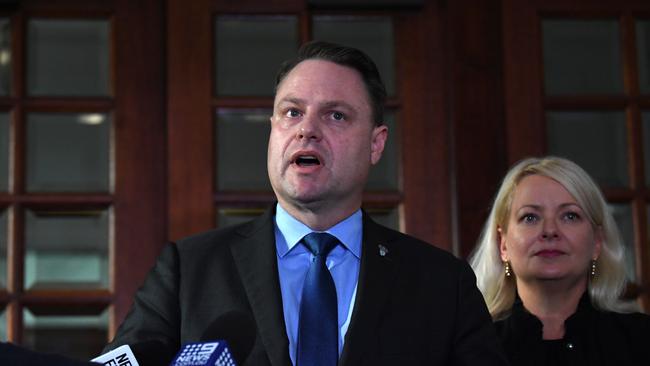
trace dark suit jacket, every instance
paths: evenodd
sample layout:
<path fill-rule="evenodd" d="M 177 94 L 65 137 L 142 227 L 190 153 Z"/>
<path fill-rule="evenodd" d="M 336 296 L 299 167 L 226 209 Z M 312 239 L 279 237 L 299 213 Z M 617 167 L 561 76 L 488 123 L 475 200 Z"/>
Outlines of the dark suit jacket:
<path fill-rule="evenodd" d="M 364 213 L 361 266 L 356 300 L 339 365 L 502 365 L 507 363 L 499 344 L 492 323 L 470 267 L 450 254 L 418 240 L 376 224 Z M 183 343 L 199 341 L 207 325 L 222 314 L 235 310 L 251 314 L 256 324 L 256 337 L 253 347 L 244 364 L 282 366 L 291 364 L 284 320 L 274 241 L 273 209 L 252 222 L 203 233 L 166 246 L 136 297 L 133 307 L 108 349 L 145 340 L 157 340 L 176 351 Z M 387 249 L 380 254 L 380 245 Z"/>

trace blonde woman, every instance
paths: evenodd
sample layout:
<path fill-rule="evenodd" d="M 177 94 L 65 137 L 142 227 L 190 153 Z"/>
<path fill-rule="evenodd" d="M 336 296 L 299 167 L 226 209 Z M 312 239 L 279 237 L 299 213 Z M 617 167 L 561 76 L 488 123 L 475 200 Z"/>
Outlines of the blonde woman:
<path fill-rule="evenodd" d="M 511 168 L 502 183 L 480 239 L 470 261 L 477 276 L 479 286 L 512 365 L 650 365 L 650 316 L 634 312 L 634 306 L 619 300 L 625 286 L 624 251 L 618 230 L 599 188 L 584 170 L 570 160 L 554 157 L 525 159 Z"/>

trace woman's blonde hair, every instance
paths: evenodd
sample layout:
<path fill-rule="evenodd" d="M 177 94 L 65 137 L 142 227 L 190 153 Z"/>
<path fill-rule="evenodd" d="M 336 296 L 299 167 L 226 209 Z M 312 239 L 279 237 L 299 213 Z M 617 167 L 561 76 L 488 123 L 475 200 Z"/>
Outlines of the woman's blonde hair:
<path fill-rule="evenodd" d="M 550 178 L 560 183 L 577 201 L 595 230 L 600 229 L 603 237 L 601 252 L 597 262 L 597 275 L 589 276 L 588 289 L 592 304 L 598 309 L 619 312 L 627 312 L 635 310 L 634 305 L 620 301 L 620 296 L 626 285 L 624 262 L 624 249 L 618 228 L 600 190 L 594 181 L 583 169 L 573 162 L 563 158 L 550 156 L 541 158 L 529 158 L 521 161 L 512 167 L 505 177 L 497 194 L 492 208 L 475 249 L 470 258 L 470 263 L 477 277 L 477 284 L 482 293 L 493 319 L 501 319 L 509 314 L 516 295 L 516 276 L 506 277 L 500 254 L 497 228 L 501 227 L 506 233 L 514 193 L 517 186 L 524 177 L 531 175 L 538 175 Z"/>

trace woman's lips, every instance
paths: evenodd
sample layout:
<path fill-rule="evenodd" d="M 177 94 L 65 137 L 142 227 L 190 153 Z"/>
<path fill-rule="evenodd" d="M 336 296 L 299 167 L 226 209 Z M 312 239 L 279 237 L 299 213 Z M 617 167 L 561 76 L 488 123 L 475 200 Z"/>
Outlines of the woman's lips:
<path fill-rule="evenodd" d="M 550 258 L 559 256 L 565 254 L 561 251 L 557 250 L 542 250 L 538 252 L 534 255 L 546 258 Z"/>

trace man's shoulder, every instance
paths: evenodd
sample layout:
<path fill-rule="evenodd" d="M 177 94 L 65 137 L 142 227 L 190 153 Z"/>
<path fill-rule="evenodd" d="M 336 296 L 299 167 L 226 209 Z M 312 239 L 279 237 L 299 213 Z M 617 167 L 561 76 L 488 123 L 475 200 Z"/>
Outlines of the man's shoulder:
<path fill-rule="evenodd" d="M 189 252 L 206 249 L 206 247 L 215 248 L 224 247 L 245 239 L 260 232 L 265 233 L 270 238 L 272 238 L 272 222 L 267 219 L 261 217 L 246 222 L 213 229 L 191 235 L 174 242 L 180 252 Z"/>
<path fill-rule="evenodd" d="M 410 235 L 395 230 L 373 222 L 368 229 L 372 234 L 369 233 L 370 240 L 377 241 L 378 245 L 383 245 L 390 251 L 404 260 L 414 264 L 421 263 L 425 266 L 433 263 L 438 266 L 446 266 L 457 267 L 463 262 L 451 253 L 432 244 Z M 367 243 L 371 245 L 374 243 Z"/>

